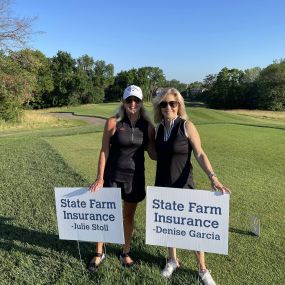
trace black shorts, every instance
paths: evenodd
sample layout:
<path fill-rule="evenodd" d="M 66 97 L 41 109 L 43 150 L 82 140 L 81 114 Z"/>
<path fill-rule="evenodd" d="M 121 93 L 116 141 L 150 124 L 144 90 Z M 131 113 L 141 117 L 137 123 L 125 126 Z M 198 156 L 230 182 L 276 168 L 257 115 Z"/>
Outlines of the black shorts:
<path fill-rule="evenodd" d="M 136 176 L 136 174 L 130 182 L 122 182 L 110 179 L 108 175 L 104 177 L 104 187 L 112 187 L 121 188 L 121 195 L 123 200 L 130 203 L 136 203 L 140 202 L 144 199 L 146 195 L 145 190 L 145 180 L 144 176 Z"/>

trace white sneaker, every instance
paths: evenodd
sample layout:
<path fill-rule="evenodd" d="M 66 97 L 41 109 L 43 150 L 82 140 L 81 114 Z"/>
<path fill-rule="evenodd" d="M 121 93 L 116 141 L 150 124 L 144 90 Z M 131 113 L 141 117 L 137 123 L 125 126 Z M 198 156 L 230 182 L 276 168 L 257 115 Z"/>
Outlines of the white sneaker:
<path fill-rule="evenodd" d="M 166 278 L 170 278 L 172 274 L 179 266 L 178 262 L 175 260 L 170 260 L 166 263 L 165 267 L 161 272 L 162 276 Z"/>
<path fill-rule="evenodd" d="M 216 284 L 212 277 L 210 273 L 211 273 L 207 268 L 207 270 L 203 272 L 199 272 L 199 275 L 204 285 L 216 285 Z"/>

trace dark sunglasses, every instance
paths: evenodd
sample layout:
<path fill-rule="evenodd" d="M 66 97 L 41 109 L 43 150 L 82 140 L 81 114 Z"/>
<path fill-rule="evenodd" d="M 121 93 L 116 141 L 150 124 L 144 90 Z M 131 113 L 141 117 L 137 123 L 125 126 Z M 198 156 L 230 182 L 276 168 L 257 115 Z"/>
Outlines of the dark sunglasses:
<path fill-rule="evenodd" d="M 178 106 L 178 102 L 176 101 L 168 101 L 170 102 L 165 101 L 161 101 L 159 104 L 160 108 L 166 108 L 168 104 L 171 108 L 176 108 Z"/>
<path fill-rule="evenodd" d="M 125 99 L 125 102 L 128 104 L 132 103 L 134 101 L 136 103 L 140 103 L 141 101 L 139 98 L 135 97 L 129 97 Z"/>

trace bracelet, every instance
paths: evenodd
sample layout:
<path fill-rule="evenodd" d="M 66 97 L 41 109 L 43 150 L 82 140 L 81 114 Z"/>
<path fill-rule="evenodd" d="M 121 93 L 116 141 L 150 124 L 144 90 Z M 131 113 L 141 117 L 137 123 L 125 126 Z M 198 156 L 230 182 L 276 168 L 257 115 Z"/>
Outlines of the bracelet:
<path fill-rule="evenodd" d="M 212 177 L 217 177 L 217 176 L 214 172 L 210 172 L 208 175 L 209 179 L 212 179 Z"/>

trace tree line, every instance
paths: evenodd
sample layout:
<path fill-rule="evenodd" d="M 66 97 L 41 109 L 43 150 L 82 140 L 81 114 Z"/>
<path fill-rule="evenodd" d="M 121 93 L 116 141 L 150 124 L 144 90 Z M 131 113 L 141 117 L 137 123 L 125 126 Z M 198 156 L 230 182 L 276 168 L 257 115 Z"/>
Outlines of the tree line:
<path fill-rule="evenodd" d="M 196 100 L 205 102 L 210 108 L 225 109 L 233 109 L 237 108 L 250 109 L 285 110 L 285 59 L 277 61 L 263 69 L 256 67 L 244 70 L 223 68 L 218 74 L 208 74 L 202 82 L 195 82 L 188 84 L 183 83 L 177 80 L 166 80 L 163 70 L 158 67 L 143 67 L 120 72 L 114 76 L 114 66 L 102 60 L 94 60 L 92 56 L 84 55 L 74 60 L 69 53 L 59 50 L 55 56 L 48 58 L 39 50 L 23 49 L 18 51 L 0 52 L 0 119 L 8 121 L 19 119 L 23 108 L 30 108 L 35 109 L 93 103 L 99 103 L 120 100 L 124 89 L 127 85 L 135 84 L 141 87 L 147 101 L 151 101 L 157 90 L 162 87 L 176 87 L 187 100 Z"/>
<path fill-rule="evenodd" d="M 179 90 L 186 99 L 204 101 L 210 108 L 229 109 L 240 108 L 274 110 L 285 110 L 285 60 L 281 59 L 263 69 L 256 67 L 244 70 L 224 68 L 217 74 L 208 74 L 202 82 L 195 82 L 188 84 L 183 83 L 177 80 L 166 80 L 163 70 L 158 67 L 143 67 L 122 71 L 114 75 L 114 65 L 103 60 L 94 60 L 92 56 L 84 55 L 74 60 L 69 52 L 59 51 L 55 56 L 48 58 L 40 51 L 25 48 L 32 34 L 32 24 L 35 18 L 17 18 L 10 13 L 11 0 L 0 0 L 0 120 L 11 121 L 18 121 L 24 108 L 30 108 L 34 109 L 64 106 L 78 104 L 97 103 L 120 100 L 124 89 L 127 85 L 134 84 L 139 85 L 142 89 L 146 100 L 151 101 L 157 90 L 162 87 L 173 87 Z"/>
<path fill-rule="evenodd" d="M 55 56 L 48 58 L 41 52 L 37 50 L 24 49 L 18 51 L 0 52 L 0 117 L 4 120 L 16 120 L 20 118 L 22 108 L 30 108 L 35 109 L 93 103 L 100 103 L 108 101 L 116 101 L 120 100 L 124 89 L 127 85 L 134 84 L 138 85 L 142 88 L 146 100 L 150 101 L 158 88 L 168 86 L 173 86 L 181 90 L 186 90 L 187 85 L 175 80 L 167 81 L 163 72 L 159 67 L 143 67 L 119 72 L 115 77 L 113 64 L 109 64 L 102 60 L 94 60 L 92 56 L 84 55 L 76 59 L 72 58 L 71 54 L 59 50 Z"/>
<path fill-rule="evenodd" d="M 211 108 L 226 109 L 257 109 L 279 111 L 285 111 L 285 59 L 281 59 L 275 61 L 264 69 L 257 67 L 244 70 L 223 68 L 217 75 L 207 75 L 202 83 L 198 82 L 194 83 L 195 88 L 199 87 L 203 92 L 196 94 L 192 94 L 194 99 L 206 102 Z"/>

